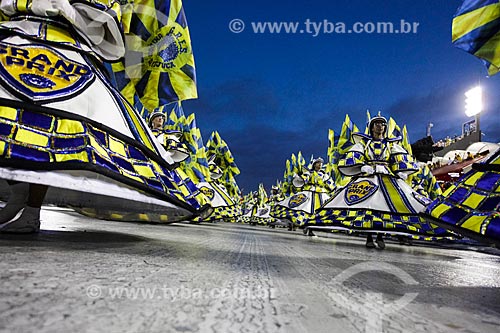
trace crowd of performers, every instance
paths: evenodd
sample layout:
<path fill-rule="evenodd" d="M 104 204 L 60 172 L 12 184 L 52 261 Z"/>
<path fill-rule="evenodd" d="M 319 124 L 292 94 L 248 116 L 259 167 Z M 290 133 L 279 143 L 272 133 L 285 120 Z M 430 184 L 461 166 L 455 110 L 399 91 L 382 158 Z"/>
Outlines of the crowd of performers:
<path fill-rule="evenodd" d="M 408 142 L 406 127 L 400 128 L 392 118 L 388 120 L 380 115 L 371 118 L 368 113 L 366 129 L 361 133 L 347 115 L 338 139 L 331 130 L 329 134 L 330 142 L 327 154 L 329 159 L 325 166 L 323 158 L 312 158 L 308 166 L 300 152 L 287 161 L 284 180 L 273 187 L 269 199 L 264 195 L 262 189 L 246 198 L 246 215 L 244 221 L 256 224 L 266 224 L 272 227 L 284 226 L 291 230 L 302 228 L 305 234 L 313 236 L 315 231 L 337 232 L 366 237 L 366 248 L 385 248 L 384 238 L 390 237 L 402 244 L 412 244 L 414 240 L 429 241 L 447 241 L 460 240 L 465 236 L 491 244 L 498 244 L 500 239 L 499 212 L 500 197 L 494 193 L 500 188 L 500 170 L 495 166 L 500 159 L 500 151 L 495 153 L 484 163 L 479 164 L 443 194 L 427 165 L 416 161 L 411 154 L 411 147 Z M 264 209 L 269 212 L 266 217 L 258 213 Z"/>
<path fill-rule="evenodd" d="M 287 161 L 284 179 L 273 186 L 269 198 L 262 183 L 258 190 L 243 197 L 234 177 L 240 172 L 226 143 L 216 131 L 204 144 L 193 114 L 185 116 L 180 101 L 185 93 L 177 92 L 172 104 L 161 93 L 147 96 L 143 79 L 123 78 L 129 68 L 122 62 L 129 48 L 124 37 L 134 31 L 134 25 L 150 37 L 179 38 L 188 36 L 184 14 L 176 7 L 170 13 L 177 11 L 176 26 L 150 33 L 134 12 L 134 3 L 55 0 L 49 2 L 37 0 L 24 1 L 0 0 L 0 183 L 6 204 L 0 211 L 0 233 L 37 233 L 40 228 L 40 209 L 43 202 L 70 207 L 85 215 L 107 220 L 167 223 L 182 221 L 194 223 L 221 221 L 284 226 L 292 230 L 300 228 L 309 236 L 318 231 L 339 232 L 366 236 L 366 248 L 385 248 L 384 237 L 395 236 L 403 243 L 417 239 L 430 241 L 456 239 L 466 236 L 498 244 L 500 237 L 499 197 L 500 179 L 500 151 L 494 153 L 442 193 L 428 167 L 419 165 L 412 156 L 405 127 L 401 130 L 394 120 L 381 116 L 369 117 L 363 133 L 346 116 L 339 138 L 329 133 L 328 161 L 312 157 L 308 165 L 300 152 Z M 151 64 L 177 60 L 170 44 L 154 38 L 149 44 L 148 55 Z M 166 73 L 151 71 L 142 74 L 158 84 L 167 80 Z M 188 58 L 182 67 L 182 75 L 193 80 L 194 64 Z"/>
<path fill-rule="evenodd" d="M 40 210 L 42 203 L 70 207 L 83 214 L 107 220 L 167 223 L 179 221 L 206 221 L 212 219 L 231 219 L 239 214 L 239 190 L 233 177 L 240 173 L 225 142 L 214 132 L 205 147 L 193 115 L 184 116 L 180 101 L 196 97 L 194 66 L 186 20 L 180 0 L 163 4 L 148 0 L 132 2 L 106 1 L 30 0 L 26 1 L 0 0 L 0 193 L 6 204 L 0 211 L 0 233 L 37 233 L 40 228 Z M 221 205 L 228 207 L 223 213 Z"/>

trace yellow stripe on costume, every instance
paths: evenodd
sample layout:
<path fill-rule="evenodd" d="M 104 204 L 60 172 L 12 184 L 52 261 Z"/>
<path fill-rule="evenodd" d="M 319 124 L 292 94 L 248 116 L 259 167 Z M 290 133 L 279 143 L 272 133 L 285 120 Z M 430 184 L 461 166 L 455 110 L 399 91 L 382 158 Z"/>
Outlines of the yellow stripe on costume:
<path fill-rule="evenodd" d="M 149 166 L 139 165 L 134 165 L 134 170 L 135 168 L 136 172 L 142 176 L 149 178 L 155 178 L 156 176 Z"/>
<path fill-rule="evenodd" d="M 144 129 L 144 127 L 143 123 L 138 116 L 138 114 L 125 103 L 126 109 L 126 111 L 132 120 L 137 132 L 138 132 L 142 143 L 151 150 L 156 152 L 156 148 L 152 142 Z"/>
<path fill-rule="evenodd" d="M 20 142 L 21 142 L 30 144 L 43 147 L 47 147 L 49 139 L 48 136 L 43 135 L 30 131 L 20 128 L 16 134 L 14 139 Z"/>
<path fill-rule="evenodd" d="M 461 227 L 479 233 L 481 233 L 481 227 L 487 216 L 471 216 L 463 223 L 462 223 Z"/>
<path fill-rule="evenodd" d="M 486 197 L 487 196 L 477 194 L 475 193 L 471 193 L 467 199 L 463 201 L 463 203 L 462 204 L 470 208 L 475 209 L 479 206 Z"/>
<path fill-rule="evenodd" d="M 74 45 L 77 45 L 76 41 L 71 36 L 67 31 L 57 26 L 51 24 L 47 24 L 46 27 L 46 34 L 45 39 L 52 42 L 57 42 L 66 43 Z"/>
<path fill-rule="evenodd" d="M 485 173 L 481 172 L 478 171 L 469 177 L 464 183 L 466 185 L 471 186 L 475 186 L 477 182 L 484 174 Z"/>
<path fill-rule="evenodd" d="M 125 145 L 121 142 L 117 141 L 111 137 L 109 137 L 109 149 L 114 152 L 124 157 L 128 157 L 127 156 L 125 149 Z"/>
<path fill-rule="evenodd" d="M 92 135 L 89 136 L 90 140 L 90 145 L 103 157 L 104 157 L 109 160 L 110 158 L 108 153 L 95 139 Z"/>
<path fill-rule="evenodd" d="M 321 197 L 320 193 L 316 193 L 315 191 L 314 196 L 314 208 L 313 206 L 314 211 L 313 212 L 320 208 L 322 204 Z"/>
<path fill-rule="evenodd" d="M 65 119 L 59 119 L 57 123 L 57 125 L 56 132 L 60 134 L 77 134 L 84 133 L 84 128 L 81 122 L 73 120 Z"/>
<path fill-rule="evenodd" d="M 458 16 L 453 19 L 452 27 L 452 42 L 456 41 L 465 35 L 478 28 L 500 17 L 500 12 L 498 3 L 497 3 L 482 7 L 468 13 Z"/>
<path fill-rule="evenodd" d="M 451 209 L 451 207 L 447 205 L 443 204 L 439 204 L 441 205 L 437 205 L 431 212 L 431 215 L 434 217 L 439 218 L 444 214 Z"/>
<path fill-rule="evenodd" d="M 382 180 L 389 195 L 389 200 L 391 201 L 395 208 L 396 212 L 406 214 L 411 213 L 411 212 L 408 207 L 404 202 L 402 199 L 401 195 L 398 190 L 397 190 L 389 177 L 380 177 L 381 181 Z"/>
<path fill-rule="evenodd" d="M 4 106 L 1 106 L 0 109 L 0 117 L 11 120 L 15 120 L 14 121 L 17 119 L 18 111 L 17 109 Z"/>
<path fill-rule="evenodd" d="M 82 151 L 82 152 L 71 154 L 54 154 L 56 162 L 73 161 L 89 162 L 89 160 L 88 155 L 86 151 Z"/>
<path fill-rule="evenodd" d="M 23 12 L 27 12 L 27 8 L 30 7 L 31 7 L 31 0 L 18 0 L 14 2 L 18 11 Z"/>
<path fill-rule="evenodd" d="M 2 141 L 0 141 L 0 156 L 4 154 L 5 151 L 6 143 Z"/>

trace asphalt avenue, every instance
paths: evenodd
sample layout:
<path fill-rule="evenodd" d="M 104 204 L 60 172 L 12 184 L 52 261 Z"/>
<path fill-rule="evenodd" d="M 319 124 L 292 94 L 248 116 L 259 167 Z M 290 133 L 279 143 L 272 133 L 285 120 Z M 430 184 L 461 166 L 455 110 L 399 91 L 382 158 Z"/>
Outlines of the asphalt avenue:
<path fill-rule="evenodd" d="M 363 238 L 338 234 L 321 234 L 311 237 L 281 228 L 224 223 L 159 225 L 102 221 L 84 217 L 67 209 L 44 207 L 42 214 L 42 232 L 37 235 L 0 235 L 0 332 L 436 332 L 497 332 L 500 325 L 500 250 L 476 245 L 433 245 L 416 243 L 412 246 L 404 246 L 388 240 L 386 250 L 366 249 Z"/>

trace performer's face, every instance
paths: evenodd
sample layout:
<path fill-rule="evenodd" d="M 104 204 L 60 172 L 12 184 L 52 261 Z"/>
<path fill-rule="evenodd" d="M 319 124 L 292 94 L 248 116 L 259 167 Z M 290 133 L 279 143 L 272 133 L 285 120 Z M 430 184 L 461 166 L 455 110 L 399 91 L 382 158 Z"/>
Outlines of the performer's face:
<path fill-rule="evenodd" d="M 386 128 L 386 124 L 387 123 L 378 121 L 373 124 L 372 131 L 374 137 L 382 137 L 385 132 Z"/>
<path fill-rule="evenodd" d="M 155 129 L 161 129 L 163 127 L 164 121 L 164 117 L 160 116 L 156 116 L 152 121 L 152 128 Z"/>
<path fill-rule="evenodd" d="M 322 164 L 321 162 L 316 162 L 315 164 L 314 162 L 313 168 L 316 172 L 317 171 L 321 170 Z"/>

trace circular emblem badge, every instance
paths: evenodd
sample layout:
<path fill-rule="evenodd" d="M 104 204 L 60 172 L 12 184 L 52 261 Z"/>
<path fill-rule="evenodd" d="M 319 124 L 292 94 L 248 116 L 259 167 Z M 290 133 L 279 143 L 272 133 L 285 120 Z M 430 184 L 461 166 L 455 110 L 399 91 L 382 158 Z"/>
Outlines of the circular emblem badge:
<path fill-rule="evenodd" d="M 301 205 L 306 202 L 308 198 L 307 197 L 304 193 L 298 193 L 291 197 L 290 201 L 289 202 L 289 207 L 291 208 L 295 208 Z"/>
<path fill-rule="evenodd" d="M 151 70 L 166 71 L 177 68 L 182 68 L 190 59 L 189 40 L 188 31 L 175 22 L 169 22 L 169 26 L 164 26 L 160 29 L 146 42 L 147 48 L 147 55 L 145 58 L 144 64 Z"/>
<path fill-rule="evenodd" d="M 363 201 L 367 199 L 376 192 L 379 186 L 368 180 L 360 180 L 362 181 L 355 182 L 348 185 L 345 194 L 345 198 L 344 196 L 345 201 L 348 205 L 352 205 Z"/>
<path fill-rule="evenodd" d="M 85 90 L 95 80 L 95 75 L 87 64 L 78 62 L 67 57 L 61 50 L 42 44 L 12 44 L 0 41 L 0 83 L 8 90 L 22 100 L 27 100 L 39 103 L 44 103 L 67 99 Z"/>
<path fill-rule="evenodd" d="M 205 186 L 204 186 L 200 188 L 200 190 L 205 196 L 211 200 L 214 198 L 214 194 L 215 194 L 214 190 Z"/>

